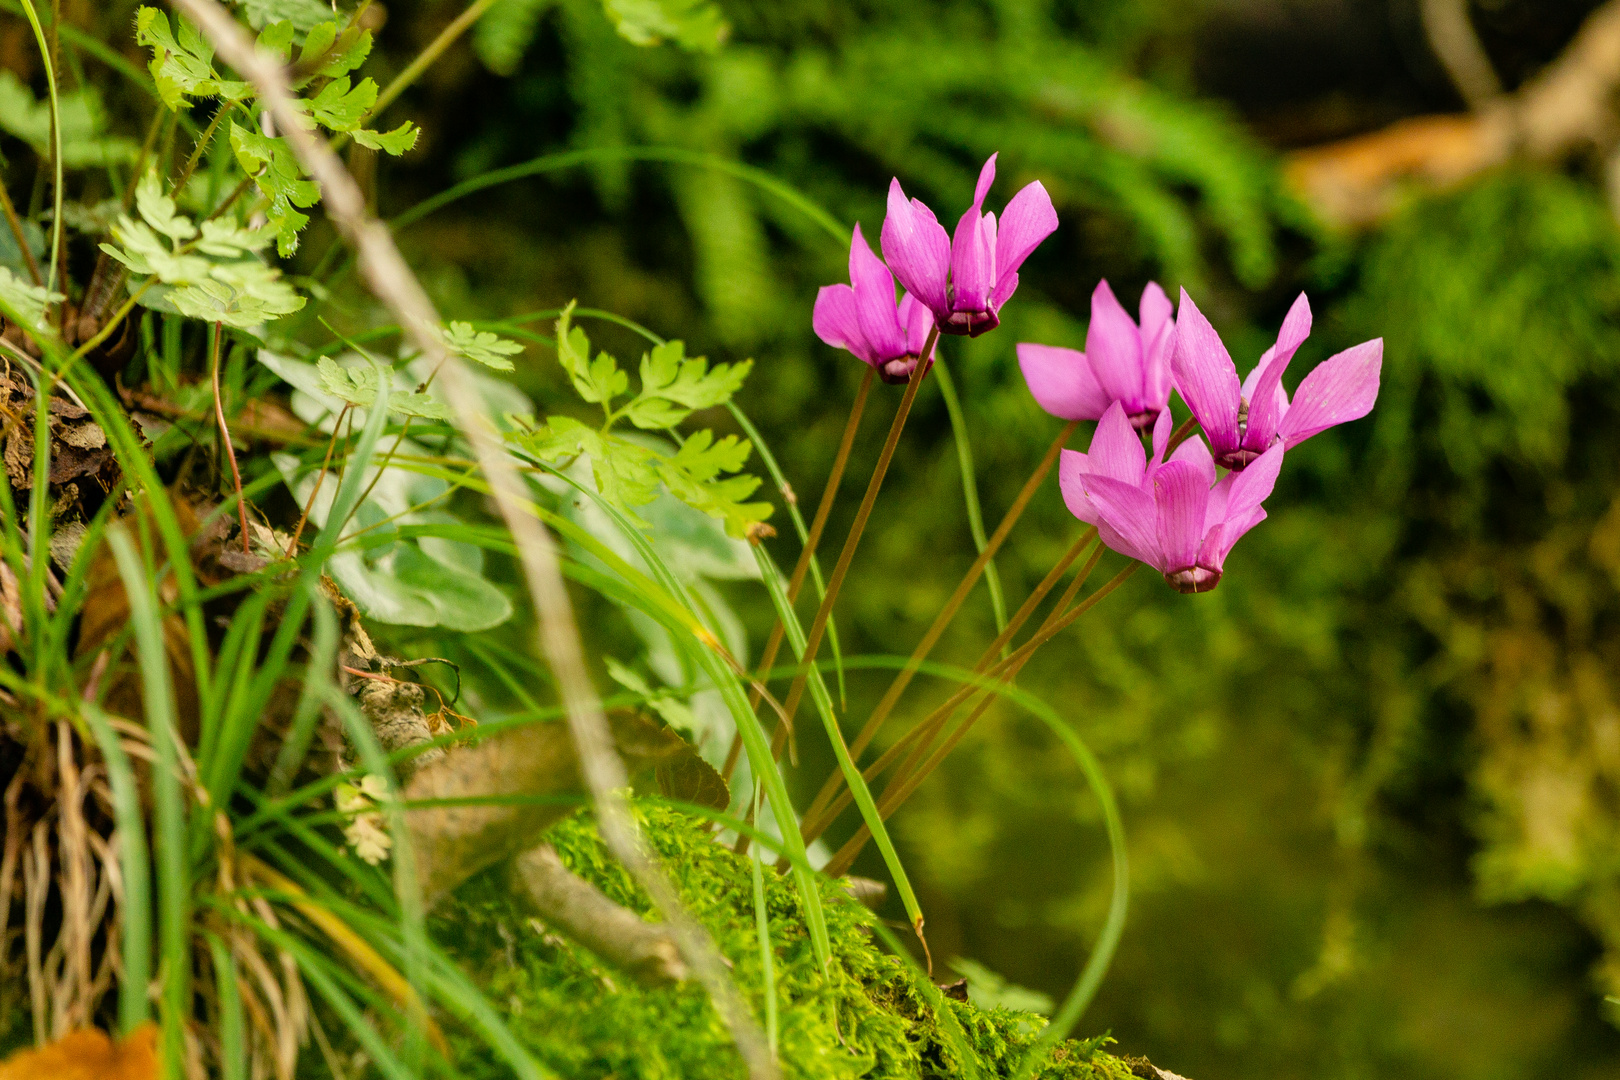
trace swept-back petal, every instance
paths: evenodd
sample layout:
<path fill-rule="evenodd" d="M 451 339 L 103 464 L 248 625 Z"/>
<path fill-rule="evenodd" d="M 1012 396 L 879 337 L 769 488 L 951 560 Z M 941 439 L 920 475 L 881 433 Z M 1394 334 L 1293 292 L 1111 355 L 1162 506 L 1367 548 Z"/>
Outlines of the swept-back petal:
<path fill-rule="evenodd" d="M 1205 537 L 1197 559 L 1200 565 L 1217 572 L 1224 570 L 1224 561 L 1238 540 L 1267 518 L 1267 514 L 1263 507 L 1257 507 L 1243 520 L 1228 520 L 1211 528 Z"/>
<path fill-rule="evenodd" d="M 977 214 L 982 212 L 982 205 L 993 183 L 996 173 L 996 163 L 999 152 L 993 152 L 982 167 L 976 183 L 974 199 L 970 213 Z"/>
<path fill-rule="evenodd" d="M 1151 440 L 1153 452 L 1149 464 L 1149 469 L 1156 468 L 1163 461 L 1169 442 L 1170 437 L 1173 433 L 1173 420 L 1168 409 L 1162 409 L 1156 419 L 1153 427 Z"/>
<path fill-rule="evenodd" d="M 812 325 L 820 340 L 833 347 L 845 349 L 870 365 L 878 362 L 860 329 L 855 292 L 850 286 L 840 284 L 822 287 L 819 291 L 813 310 Z"/>
<path fill-rule="evenodd" d="M 1064 449 L 1061 453 L 1059 465 L 1059 481 L 1060 491 L 1067 507 L 1074 516 L 1085 523 L 1094 525 L 1098 524 L 1099 514 L 1087 491 L 1085 476 L 1093 470 L 1086 453 Z"/>
<path fill-rule="evenodd" d="M 1279 428 L 1285 446 L 1291 448 L 1327 428 L 1365 416 L 1375 404 L 1380 381 L 1384 339 L 1379 338 L 1352 347 L 1324 361 L 1305 377 L 1296 392 L 1293 403 Z"/>
<path fill-rule="evenodd" d="M 1141 341 L 1138 327 L 1118 301 L 1106 280 L 1101 280 L 1094 290 L 1091 301 L 1091 318 L 1086 337 L 1086 354 L 1099 383 L 1111 397 L 1123 404 L 1127 412 L 1133 414 L 1145 411 Z"/>
<path fill-rule="evenodd" d="M 1224 514 L 1227 524 L 1247 519 L 1272 492 L 1282 465 L 1285 449 L 1284 445 L 1277 443 L 1258 457 L 1239 473 L 1231 474 L 1230 492 Z"/>
<path fill-rule="evenodd" d="M 1175 332 L 1172 303 L 1157 282 L 1149 282 L 1144 289 L 1139 306 L 1139 322 L 1144 364 L 1144 387 L 1148 408 L 1163 408 L 1168 402 L 1171 383 L 1171 355 L 1174 344 Z"/>
<path fill-rule="evenodd" d="M 1281 387 L 1281 378 L 1294 355 L 1309 335 L 1312 318 L 1307 296 L 1302 292 L 1292 306 L 1282 325 L 1277 341 L 1270 353 L 1270 363 L 1262 362 L 1264 367 L 1249 396 L 1250 406 L 1244 448 L 1262 452 L 1274 439 L 1288 401 Z"/>
<path fill-rule="evenodd" d="M 856 311 L 862 333 L 873 354 L 881 360 L 895 359 L 906 354 L 906 341 L 896 313 L 894 280 L 888 268 L 870 249 L 857 223 L 853 232 L 850 260 L 850 276 L 855 295 Z"/>
<path fill-rule="evenodd" d="M 884 259 L 907 292 L 914 295 L 940 318 L 947 318 L 946 286 L 950 263 L 950 239 L 931 211 L 919 201 L 906 199 L 897 179 L 891 182 L 888 198 L 888 207 L 880 238 Z"/>
<path fill-rule="evenodd" d="M 1057 229 L 1058 219 L 1046 189 L 1038 180 L 1022 188 L 1006 206 L 1000 220 L 996 242 L 995 264 L 998 278 L 992 297 L 992 304 L 999 309 L 1016 287 L 1018 269 L 1037 246 Z"/>
<path fill-rule="evenodd" d="M 951 282 L 950 305 L 953 311 L 974 313 L 988 309 L 991 293 L 996 283 L 995 246 L 996 223 L 993 214 L 980 214 L 971 209 L 958 224 L 951 246 Z"/>
<path fill-rule="evenodd" d="M 1172 355 L 1172 367 L 1176 386 L 1209 438 L 1212 449 L 1218 456 L 1238 448 L 1238 413 L 1241 396 L 1241 388 L 1232 359 L 1213 327 L 1183 289 L 1176 324 L 1176 339 Z"/>
<path fill-rule="evenodd" d="M 1192 567 L 1195 563 L 1203 537 L 1210 487 L 1200 469 L 1189 461 L 1171 460 L 1155 473 L 1152 481 L 1156 511 L 1157 542 L 1164 561 L 1162 569 L 1167 572 Z"/>
<path fill-rule="evenodd" d="M 1092 469 L 1095 473 L 1132 485 L 1141 485 L 1146 467 L 1146 456 L 1138 435 L 1127 418 L 1120 403 L 1115 401 L 1106 410 L 1094 433 L 1088 454 Z"/>
<path fill-rule="evenodd" d="M 1112 401 L 1096 381 L 1085 355 L 1077 350 L 1031 343 L 1019 343 L 1016 349 L 1021 370 L 1032 394 L 1041 408 L 1056 417 L 1068 420 L 1095 420 L 1101 417 Z"/>
<path fill-rule="evenodd" d="M 1163 572 L 1166 566 L 1157 543 L 1157 515 L 1154 498 L 1147 490 L 1104 476 L 1081 474 L 1085 489 L 1097 511 L 1099 535 L 1107 546 L 1128 556 L 1149 564 Z"/>

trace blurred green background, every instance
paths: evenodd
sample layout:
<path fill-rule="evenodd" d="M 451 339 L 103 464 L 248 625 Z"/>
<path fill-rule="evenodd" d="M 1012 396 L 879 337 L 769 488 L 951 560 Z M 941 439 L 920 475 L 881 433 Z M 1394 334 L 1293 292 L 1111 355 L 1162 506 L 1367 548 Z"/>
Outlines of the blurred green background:
<path fill-rule="evenodd" d="M 638 144 L 684 147 L 758 165 L 875 236 L 890 175 L 955 219 L 985 155 L 1001 151 L 996 200 L 1037 177 L 1050 189 L 1063 225 L 1029 262 L 1000 332 L 943 346 L 963 399 L 986 519 L 992 527 L 1058 428 L 1027 396 L 1013 354 L 1019 339 L 1081 346 L 1091 288 L 1105 275 L 1130 305 L 1147 279 L 1194 290 L 1247 368 L 1299 290 L 1310 291 L 1318 322 L 1295 373 L 1357 340 L 1386 337 L 1384 389 L 1372 418 L 1317 438 L 1291 456 L 1268 522 L 1241 544 L 1215 594 L 1184 598 L 1142 574 L 1036 660 L 1021 683 L 1061 708 L 1103 757 L 1127 807 L 1133 910 L 1119 959 L 1084 1027 L 1192 1078 L 1593 1078 L 1620 1075 L 1620 1038 L 1603 995 L 1620 993 L 1620 719 L 1613 687 L 1620 653 L 1620 327 L 1620 246 L 1598 165 L 1494 171 L 1446 194 L 1411 193 L 1392 217 L 1356 235 L 1329 230 L 1283 187 L 1279 154 L 1461 105 L 1428 47 L 1415 0 L 784 0 L 720 3 L 730 34 L 717 51 L 635 47 L 616 35 L 598 0 L 505 0 L 394 109 L 423 125 L 423 145 L 378 176 L 378 206 L 393 214 L 459 180 L 558 151 Z M 579 301 L 625 314 L 716 358 L 759 361 L 742 402 L 812 506 L 862 370 L 812 337 L 808 315 L 816 286 L 843 279 L 845 251 L 796 208 L 729 175 L 688 166 L 603 160 L 489 188 L 416 224 L 401 237 L 449 315 L 492 317 Z M 1071 764 L 1034 723 L 998 708 L 898 818 L 905 855 L 922 891 L 936 956 L 968 956 L 1024 986 L 1061 996 L 1100 926 L 1109 878 L 1099 822 Z M 972 558 L 956 449 L 938 390 L 922 393 L 840 609 L 847 652 L 907 653 Z M 1481 38 L 1510 90 L 1560 53 L 1593 3 L 1499 0 L 1472 9 Z M 1049 481 L 999 561 L 1011 604 L 1018 603 L 1077 533 Z M 455 3 L 391 4 L 381 47 L 400 64 L 461 10 Z M 899 391 L 880 387 L 825 549 L 840 543 Z M 969 664 L 995 628 L 982 585 L 937 656 Z M 542 398 L 563 393 L 551 356 L 535 349 L 527 387 Z M 763 591 L 737 586 L 756 647 L 771 623 Z M 887 678 L 852 674 L 850 714 L 865 715 Z M 832 764 L 808 744 L 798 777 L 806 797 Z M 920 684 L 898 720 L 916 719 L 946 691 Z M 592 335 L 623 356 L 641 346 L 598 323 Z"/>
<path fill-rule="evenodd" d="M 1294 372 L 1371 335 L 1387 339 L 1383 392 L 1373 415 L 1292 452 L 1267 523 L 1239 546 L 1216 593 L 1184 598 L 1143 573 L 1037 658 L 1020 682 L 1060 708 L 1102 756 L 1127 810 L 1134 896 L 1124 944 L 1083 1033 L 1112 1029 L 1122 1049 L 1194 1078 L 1591 1078 L 1620 1076 L 1620 926 L 1620 500 L 1620 246 L 1599 154 L 1551 170 L 1510 165 L 1446 192 L 1406 191 L 1393 214 L 1356 233 L 1329 228 L 1283 184 L 1283 154 L 1462 104 L 1429 47 L 1416 0 L 719 0 L 722 17 L 683 47 L 638 48 L 617 34 L 600 0 L 503 0 L 390 111 L 423 126 L 419 148 L 372 177 L 379 210 L 391 216 L 463 179 L 558 152 L 656 144 L 757 165 L 875 237 L 891 174 L 954 221 L 987 154 L 1001 152 L 994 204 L 1036 177 L 1050 190 L 1063 225 L 1030 259 L 998 333 L 942 345 L 963 401 L 985 516 L 992 528 L 1059 427 L 1028 398 L 1013 353 L 1020 339 L 1080 347 L 1095 281 L 1105 275 L 1129 306 L 1148 279 L 1193 291 L 1247 369 L 1300 289 L 1309 290 L 1318 327 Z M 714 358 L 758 360 L 742 400 L 811 509 L 863 370 L 810 333 L 814 289 L 843 278 L 846 250 L 792 204 L 723 171 L 604 155 L 472 194 L 402 231 L 401 242 L 449 317 L 494 318 L 569 301 L 625 314 Z M 897 818 L 904 853 L 923 898 L 935 957 L 971 957 L 1017 984 L 1061 996 L 1102 923 L 1109 878 L 1100 822 L 1072 765 L 1037 725 L 999 706 Z M 956 447 L 936 383 L 925 385 L 838 612 L 846 652 L 906 654 L 973 558 Z M 1573 0 L 1490 0 L 1470 7 L 1481 42 L 1510 90 L 1558 55 L 1595 4 Z M 1077 535 L 1052 481 L 1045 486 L 997 562 L 1015 606 Z M 388 3 L 377 76 L 400 68 L 464 8 L 460 2 Z M 833 558 L 900 393 L 878 388 L 822 552 Z M 935 657 L 969 665 L 995 628 L 981 585 Z M 532 348 L 520 379 L 543 404 L 569 398 L 550 350 Z M 758 648 L 771 623 L 762 589 L 727 584 Z M 833 764 L 808 740 L 795 780 L 807 799 Z M 590 618 L 604 650 L 629 658 L 638 646 L 620 621 Z M 852 672 L 849 713 L 863 717 L 888 680 Z M 946 691 L 921 679 L 890 730 L 923 715 Z M 623 357 L 641 351 L 629 333 L 593 323 L 593 339 Z M 298 259 L 311 268 L 332 238 L 315 226 Z M 9 62 L 26 69 L 26 43 L 5 42 Z M 857 869 L 882 876 L 873 851 Z"/>

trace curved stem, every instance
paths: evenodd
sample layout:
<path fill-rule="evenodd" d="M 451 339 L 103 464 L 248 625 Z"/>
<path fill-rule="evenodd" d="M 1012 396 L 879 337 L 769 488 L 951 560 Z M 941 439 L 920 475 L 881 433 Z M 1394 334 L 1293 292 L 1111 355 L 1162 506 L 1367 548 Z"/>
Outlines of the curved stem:
<path fill-rule="evenodd" d="M 993 672 L 1003 682 L 1010 681 L 1040 646 L 1065 629 L 1123 583 L 1142 564 L 1133 561 L 1090 596 L 1066 613 L 1054 616 L 1023 646 Z M 879 804 L 879 813 L 886 818 L 917 789 L 960 741 L 967 731 L 995 698 L 991 693 L 975 712 L 964 720 L 916 773 L 902 781 L 898 776 Z M 835 877 L 844 874 L 871 836 L 863 824 L 827 865 L 826 872 Z"/>
<path fill-rule="evenodd" d="M 224 453 L 229 463 L 234 485 L 241 532 L 241 540 L 244 553 L 251 554 L 248 524 L 240 474 L 223 407 L 220 376 L 221 358 L 222 324 L 215 322 L 214 328 L 211 370 L 211 378 L 214 408 Z"/>
<path fill-rule="evenodd" d="M 52 160 L 54 173 L 53 188 L 53 222 L 51 255 L 46 286 L 49 291 L 55 291 L 63 232 L 62 209 L 64 201 L 59 99 L 52 50 L 47 41 L 32 0 L 22 0 L 25 13 L 38 43 L 47 81 L 51 118 Z"/>
<path fill-rule="evenodd" d="M 959 688 L 944 702 L 929 713 L 879 756 L 863 775 L 870 781 L 909 751 L 901 770 L 902 777 L 917 763 L 929 743 L 955 710 L 977 692 L 977 686 L 971 684 Z M 1029 618 L 1046 595 L 1095 537 L 1094 529 L 1087 529 L 1009 621 L 1009 628 L 983 651 L 972 670 L 976 676 L 988 672 L 1000 651 Z M 819 814 L 813 812 L 805 815 L 804 834 L 813 837 L 821 835 L 850 802 L 850 793 L 839 791 L 836 776 L 831 777 L 816 800 L 827 805 Z M 1087 578 L 1101 556 L 1099 545 L 1053 611 L 1061 612 L 1081 583 Z"/>

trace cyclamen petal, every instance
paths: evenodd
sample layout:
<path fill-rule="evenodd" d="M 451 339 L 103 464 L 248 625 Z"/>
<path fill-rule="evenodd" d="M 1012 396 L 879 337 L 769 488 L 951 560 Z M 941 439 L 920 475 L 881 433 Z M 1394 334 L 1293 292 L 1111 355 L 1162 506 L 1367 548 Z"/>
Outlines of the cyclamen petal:
<path fill-rule="evenodd" d="M 1180 307 L 1176 323 L 1176 342 L 1172 357 L 1172 367 L 1177 388 L 1209 438 L 1212 451 L 1218 460 L 1239 449 L 1238 414 L 1242 397 L 1235 365 L 1212 325 L 1182 288 Z"/>
<path fill-rule="evenodd" d="M 1099 535 L 1110 548 L 1164 571 L 1164 560 L 1158 547 L 1158 512 L 1154 496 L 1144 488 L 1105 476 L 1084 473 L 1082 479 L 1086 492 L 1097 509 Z"/>
<path fill-rule="evenodd" d="M 875 362 L 860 328 L 854 291 L 850 286 L 840 284 L 821 287 L 813 308 L 812 323 L 814 331 L 822 341 L 832 347 L 846 350 L 869 364 Z"/>
<path fill-rule="evenodd" d="M 1087 524 L 1094 525 L 1098 523 L 1099 513 L 1087 492 L 1084 477 L 1092 471 L 1088 454 L 1065 449 L 1061 452 L 1059 464 L 1059 481 L 1060 491 L 1067 507 L 1074 516 Z"/>
<path fill-rule="evenodd" d="M 1174 346 L 1175 332 L 1173 306 L 1161 287 L 1155 282 L 1149 282 L 1144 289 L 1139 305 L 1139 328 L 1144 360 L 1144 389 L 1149 402 L 1168 403 L 1171 386 L 1171 354 Z"/>
<path fill-rule="evenodd" d="M 1105 279 L 1096 286 L 1091 299 L 1091 318 L 1086 337 L 1086 353 L 1098 381 L 1111 398 L 1121 403 L 1132 417 L 1147 410 L 1144 391 L 1143 362 L 1140 333 L 1136 324 L 1120 304 Z"/>
<path fill-rule="evenodd" d="M 976 207 L 966 214 L 958 225 L 952 241 L 951 260 L 951 305 L 955 312 L 974 312 L 988 310 L 990 295 L 996 281 L 995 252 L 995 223 L 993 214 L 979 214 Z"/>
<path fill-rule="evenodd" d="M 1058 418 L 1074 421 L 1099 419 L 1111 403 L 1110 397 L 1098 383 L 1085 354 L 1073 349 L 1020 342 L 1016 347 L 1021 370 L 1032 395 L 1043 410 Z"/>
<path fill-rule="evenodd" d="M 896 314 L 894 280 L 888 268 L 873 254 L 857 223 L 854 228 L 849 265 L 850 277 L 855 296 L 856 311 L 862 333 L 873 355 L 886 360 L 904 355 L 907 351 L 905 336 Z"/>
<path fill-rule="evenodd" d="M 1120 404 L 1116 401 L 1108 409 L 1099 423 L 1093 437 L 1088 456 L 1093 473 L 1133 485 L 1141 485 L 1146 472 L 1147 459 L 1139 438 L 1126 417 Z"/>
<path fill-rule="evenodd" d="M 1025 186 L 1008 203 L 1000 219 L 996 240 L 995 261 L 998 278 L 991 300 L 994 308 L 999 309 L 1016 289 L 1018 269 L 1039 244 L 1056 231 L 1058 220 L 1049 195 L 1038 180 Z"/>
<path fill-rule="evenodd" d="M 1158 567 L 1163 573 L 1170 574 L 1193 569 L 1205 534 L 1205 518 L 1210 495 L 1210 487 L 1205 477 L 1194 463 L 1181 460 L 1172 460 L 1155 472 L 1152 484 L 1157 514 L 1157 536 L 1162 562 Z"/>
<path fill-rule="evenodd" d="M 880 235 L 880 242 L 885 261 L 907 292 L 915 296 L 940 319 L 948 318 L 947 288 L 951 259 L 950 239 L 931 211 L 918 200 L 907 200 L 897 179 L 893 179 L 889 190 L 887 214 Z"/>
<path fill-rule="evenodd" d="M 1286 316 L 1271 354 L 1271 362 L 1265 365 L 1250 394 L 1247 424 L 1243 447 L 1258 454 L 1271 445 L 1283 414 L 1289 404 L 1281 386 L 1281 378 L 1294 355 L 1309 335 L 1312 322 L 1311 310 L 1306 296 L 1301 292 Z"/>
<path fill-rule="evenodd" d="M 1384 339 L 1379 338 L 1353 347 L 1330 358 L 1319 365 L 1301 382 L 1292 404 L 1279 429 L 1284 446 L 1291 448 L 1323 430 L 1367 415 L 1375 403 L 1380 383 Z"/>

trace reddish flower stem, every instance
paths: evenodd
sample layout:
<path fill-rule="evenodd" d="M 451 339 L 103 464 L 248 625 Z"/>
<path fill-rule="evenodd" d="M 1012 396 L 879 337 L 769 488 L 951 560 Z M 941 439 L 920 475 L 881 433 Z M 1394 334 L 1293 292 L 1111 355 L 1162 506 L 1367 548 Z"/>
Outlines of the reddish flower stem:
<path fill-rule="evenodd" d="M 1040 645 L 1054 637 L 1123 583 L 1142 564 L 1132 561 L 1112 579 L 1065 614 L 1054 614 L 1032 638 L 997 669 L 1002 682 L 1010 681 Z M 903 781 L 897 776 L 879 803 L 880 816 L 886 818 L 911 795 L 955 747 L 973 724 L 997 697 L 992 688 L 986 688 L 984 700 L 951 734 L 918 771 Z M 870 833 L 863 824 L 839 850 L 824 869 L 827 874 L 835 878 L 844 874 L 869 839 Z"/>
<path fill-rule="evenodd" d="M 830 514 L 877 371 L 869 368 L 852 405 L 828 479 L 801 552 L 789 581 L 787 595 L 790 604 L 796 600 Z M 774 664 L 784 637 L 785 625 L 778 619 L 764 648 L 758 670 L 757 683 L 751 692 L 750 707 L 757 709 L 762 697 L 761 684 Z M 734 772 L 742 745 L 740 736 L 735 734 L 722 771 L 723 778 L 729 782 Z"/>
<path fill-rule="evenodd" d="M 248 523 L 240 474 L 223 407 L 220 375 L 221 357 L 222 324 L 215 322 L 214 327 L 211 373 L 213 401 L 218 428 L 225 454 L 230 466 L 237 502 L 243 552 L 251 555 Z"/>
<path fill-rule="evenodd" d="M 982 653 L 975 665 L 974 674 L 983 674 L 991 665 L 1002 649 L 1022 627 L 1051 590 L 1095 538 L 1095 530 L 1087 528 L 1008 621 L 1007 627 Z M 850 792 L 841 789 L 843 782 L 842 773 L 836 773 L 829 777 L 800 827 L 808 842 L 821 834 L 851 801 Z M 970 695 L 972 691 L 964 689 L 910 729 L 863 771 L 864 778 L 871 783 L 917 740 L 931 731 L 931 723 L 952 710 Z"/>
<path fill-rule="evenodd" d="M 884 696 L 849 747 L 852 756 L 858 757 L 870 743 L 948 626 L 1023 512 L 1056 461 L 1061 450 L 1078 425 L 1072 421 L 1061 430 L 992 535 L 912 654 L 905 668 L 896 674 Z M 806 814 L 806 820 L 814 820 L 837 790 L 843 776 L 835 773 L 824 786 Z M 1003 643 L 1010 633 L 997 640 Z"/>
<path fill-rule="evenodd" d="M 895 415 L 871 478 L 811 626 L 801 662 L 806 667 L 795 678 L 784 706 L 786 721 L 773 742 L 773 752 L 778 755 L 805 689 L 809 665 L 814 663 L 832 608 L 838 596 L 869 518 L 920 386 L 928 370 L 939 333 L 937 325 L 930 332 Z"/>

